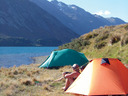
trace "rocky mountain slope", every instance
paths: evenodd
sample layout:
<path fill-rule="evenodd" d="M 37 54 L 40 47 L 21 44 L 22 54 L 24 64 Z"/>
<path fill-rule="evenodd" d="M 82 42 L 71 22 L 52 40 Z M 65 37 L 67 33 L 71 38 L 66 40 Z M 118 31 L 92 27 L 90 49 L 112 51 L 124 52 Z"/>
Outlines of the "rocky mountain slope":
<path fill-rule="evenodd" d="M 0 0 L 0 46 L 13 46 L 11 45 L 18 46 L 16 45 L 23 46 L 55 46 L 68 42 L 73 38 L 75 38 L 79 36 L 79 35 L 74 32 L 70 29 L 68 28 L 57 19 L 53 16 L 38 6 L 34 3 L 29 1 L 30 0 Z"/>

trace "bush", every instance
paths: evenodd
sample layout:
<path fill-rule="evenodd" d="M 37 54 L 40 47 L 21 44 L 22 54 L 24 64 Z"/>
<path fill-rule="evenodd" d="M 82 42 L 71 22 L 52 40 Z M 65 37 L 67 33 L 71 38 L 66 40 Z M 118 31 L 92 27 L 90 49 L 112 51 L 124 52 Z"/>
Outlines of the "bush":
<path fill-rule="evenodd" d="M 96 43 L 106 39 L 108 38 L 109 34 L 103 34 L 97 38 L 95 42 L 96 42 Z"/>
<path fill-rule="evenodd" d="M 85 39 L 82 43 L 82 46 L 90 45 L 92 43 L 90 41 L 86 40 Z"/>
<path fill-rule="evenodd" d="M 103 41 L 102 42 L 96 43 L 94 46 L 94 48 L 100 49 L 106 45 L 108 43 Z"/>
<path fill-rule="evenodd" d="M 94 38 L 99 35 L 98 33 L 94 33 L 92 37 Z"/>
<path fill-rule="evenodd" d="M 92 34 L 88 34 L 85 38 L 85 40 L 90 40 L 88 39 L 94 38 L 100 34 L 96 33 L 90 33 Z"/>
<path fill-rule="evenodd" d="M 121 40 L 121 36 L 117 35 L 113 35 L 115 36 L 112 36 L 110 40 L 110 44 L 113 45 L 115 43 L 119 42 Z"/>
<path fill-rule="evenodd" d="M 85 46 L 92 44 L 91 43 L 91 42 L 82 38 L 77 38 L 79 39 L 73 39 L 72 42 L 65 44 L 61 46 L 59 46 L 59 50 L 65 49 L 69 48 L 67 49 L 72 49 L 77 51 L 81 51 L 84 47 Z"/>
<path fill-rule="evenodd" d="M 92 34 L 88 34 L 85 38 L 87 40 L 91 39 L 93 37 Z"/>

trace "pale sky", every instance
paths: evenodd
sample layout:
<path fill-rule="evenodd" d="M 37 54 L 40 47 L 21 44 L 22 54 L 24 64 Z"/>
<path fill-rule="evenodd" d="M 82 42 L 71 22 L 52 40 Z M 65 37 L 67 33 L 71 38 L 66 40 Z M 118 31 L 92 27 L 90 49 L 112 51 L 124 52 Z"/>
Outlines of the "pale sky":
<path fill-rule="evenodd" d="M 128 22 L 128 0 L 57 0 L 60 1 L 68 5 L 76 5 L 82 8 L 86 11 L 90 12 L 92 14 L 96 14 L 100 15 L 104 17 L 117 17 L 125 21 L 126 22 Z"/>

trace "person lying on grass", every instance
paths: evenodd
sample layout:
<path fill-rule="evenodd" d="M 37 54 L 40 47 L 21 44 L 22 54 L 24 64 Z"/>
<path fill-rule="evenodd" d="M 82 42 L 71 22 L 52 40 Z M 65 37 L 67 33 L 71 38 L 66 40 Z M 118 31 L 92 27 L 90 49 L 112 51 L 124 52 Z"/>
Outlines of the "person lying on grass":
<path fill-rule="evenodd" d="M 65 78 L 65 80 L 66 78 L 65 87 L 63 87 L 63 89 L 65 92 L 68 88 L 74 81 L 79 75 L 80 74 L 79 69 L 79 65 L 77 64 L 75 64 L 72 66 L 73 72 L 64 72 L 62 73 L 62 77 L 59 79 L 55 81 L 59 81 Z"/>

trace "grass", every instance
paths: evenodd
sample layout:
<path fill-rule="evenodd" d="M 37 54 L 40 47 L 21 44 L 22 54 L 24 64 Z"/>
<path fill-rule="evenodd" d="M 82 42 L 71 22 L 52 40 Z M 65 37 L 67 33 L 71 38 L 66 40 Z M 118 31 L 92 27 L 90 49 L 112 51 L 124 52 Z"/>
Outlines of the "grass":
<path fill-rule="evenodd" d="M 38 68 L 39 64 L 33 64 L 29 65 L 23 65 L 19 67 L 14 67 L 16 66 L 9 68 L 1 68 L 0 71 L 0 96 L 53 96 L 54 93 L 54 96 L 73 96 L 68 94 L 67 93 L 66 95 L 62 89 L 63 85 L 64 87 L 65 82 L 64 80 L 56 82 L 54 81 L 62 76 L 62 72 L 68 71 L 72 71 L 72 70 L 71 66 L 67 66 L 57 69 L 40 69 Z"/>
<path fill-rule="evenodd" d="M 113 26 L 109 26 L 101 27 L 98 29 L 93 30 L 93 31 L 86 34 L 85 34 L 69 43 L 65 45 L 65 44 L 61 46 L 59 46 L 59 50 L 66 48 L 73 49 L 80 52 L 84 53 L 86 57 L 94 59 L 92 58 L 118 58 L 123 62 L 121 63 L 128 64 L 128 24 L 123 24 L 121 25 Z M 86 44 L 83 44 L 83 42 L 87 41 L 86 42 L 88 41 L 90 43 Z"/>

